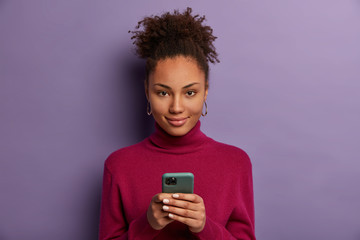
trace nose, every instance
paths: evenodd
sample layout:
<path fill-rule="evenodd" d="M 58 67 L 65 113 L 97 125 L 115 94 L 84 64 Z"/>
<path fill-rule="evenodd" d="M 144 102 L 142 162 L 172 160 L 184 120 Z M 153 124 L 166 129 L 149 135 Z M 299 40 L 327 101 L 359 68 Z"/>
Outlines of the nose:
<path fill-rule="evenodd" d="M 181 97 L 175 95 L 172 100 L 169 110 L 170 113 L 175 114 L 182 113 L 184 110 L 184 108 Z"/>

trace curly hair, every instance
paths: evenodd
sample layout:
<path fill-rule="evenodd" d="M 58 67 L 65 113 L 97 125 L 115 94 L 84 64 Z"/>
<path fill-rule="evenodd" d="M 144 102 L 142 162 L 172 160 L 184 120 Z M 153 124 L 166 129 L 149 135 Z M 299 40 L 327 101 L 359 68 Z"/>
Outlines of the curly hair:
<path fill-rule="evenodd" d="M 158 61 L 179 56 L 190 57 L 197 61 L 198 66 L 204 71 L 206 83 L 208 82 L 209 68 L 208 62 L 214 63 L 219 62 L 218 55 L 212 42 L 218 37 L 213 36 L 213 31 L 211 27 L 203 24 L 206 16 L 192 15 L 192 9 L 188 7 L 182 14 L 176 9 L 173 13 L 167 12 L 159 16 L 145 17 L 143 20 L 139 21 L 135 31 L 129 31 L 132 35 L 131 39 L 135 39 L 133 43 L 136 47 L 136 54 L 140 57 L 146 59 L 146 82 L 149 75 L 155 68 Z"/>

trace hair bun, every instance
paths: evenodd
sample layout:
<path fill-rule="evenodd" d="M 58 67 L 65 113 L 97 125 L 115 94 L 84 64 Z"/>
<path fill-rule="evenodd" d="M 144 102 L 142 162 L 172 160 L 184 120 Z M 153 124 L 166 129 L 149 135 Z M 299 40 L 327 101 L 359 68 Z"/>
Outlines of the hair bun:
<path fill-rule="evenodd" d="M 136 53 L 142 58 L 156 58 L 156 53 L 159 46 L 169 42 L 176 45 L 180 42 L 186 41 L 193 42 L 196 46 L 200 48 L 202 53 L 207 61 L 214 63 L 219 62 L 213 42 L 216 38 L 213 34 L 212 28 L 202 24 L 205 20 L 205 16 L 200 17 L 199 15 L 191 16 L 192 9 L 188 7 L 182 14 L 176 9 L 173 13 L 167 12 L 159 16 L 146 17 L 141 21 L 138 24 L 135 31 L 128 31 L 133 34 L 132 39 L 135 41 L 132 43 L 136 45 Z"/>

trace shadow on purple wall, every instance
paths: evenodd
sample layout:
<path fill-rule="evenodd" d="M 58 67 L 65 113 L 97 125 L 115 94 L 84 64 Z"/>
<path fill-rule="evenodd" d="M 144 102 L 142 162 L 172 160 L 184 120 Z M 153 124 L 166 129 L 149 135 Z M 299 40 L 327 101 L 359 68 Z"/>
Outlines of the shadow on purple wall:
<path fill-rule="evenodd" d="M 87 236 L 81 237 L 82 238 L 92 240 L 97 240 L 98 238 L 99 229 L 100 209 L 101 197 L 102 181 L 102 177 L 101 179 L 97 179 L 91 184 L 88 185 L 93 187 L 92 188 L 90 192 L 89 190 L 89 197 L 88 195 L 89 203 L 90 203 L 88 207 L 89 207 L 88 215 L 83 218 L 90 220 L 87 222 L 88 230 L 85 235 Z"/>
<path fill-rule="evenodd" d="M 154 121 L 152 117 L 147 115 L 147 100 L 145 94 L 144 85 L 144 81 L 146 77 L 145 66 L 145 62 L 142 60 L 134 59 L 132 58 L 125 62 L 124 66 L 125 70 L 124 72 L 125 74 L 124 79 L 126 79 L 127 88 L 129 89 L 130 96 L 132 97 L 130 101 L 131 105 L 128 108 L 130 112 L 125 116 L 128 116 L 128 122 L 127 126 L 131 126 L 136 134 L 135 138 L 136 142 L 141 141 L 152 133 L 154 128 Z"/>
<path fill-rule="evenodd" d="M 133 55 L 120 53 L 119 58 L 114 61 L 115 67 L 114 79 L 112 79 L 117 103 L 115 106 L 117 106 L 122 110 L 118 111 L 114 111 L 114 115 L 109 117 L 117 119 L 113 131 L 117 133 L 116 138 L 119 139 L 123 146 L 127 146 L 139 142 L 151 134 L 154 128 L 154 122 L 152 116 L 148 116 L 146 112 L 147 102 L 144 87 L 144 81 L 146 76 L 145 69 L 145 62 Z"/>
<path fill-rule="evenodd" d="M 123 142 L 125 146 L 133 144 L 142 140 L 151 134 L 154 129 L 154 119 L 146 114 L 147 101 L 144 90 L 145 68 L 145 62 L 134 57 L 125 56 L 125 57 L 120 58 L 116 64 L 118 69 L 117 73 L 112 81 L 115 81 L 116 91 L 119 96 L 119 104 L 122 109 L 126 109 L 127 112 L 120 111 L 120 114 L 112 116 L 112 117 L 116 118 L 120 126 L 115 125 L 114 131 L 118 133 L 118 137 Z M 92 239 L 96 240 L 98 235 L 98 229 L 100 216 L 101 190 L 102 178 L 100 179 L 96 179 L 92 184 L 88 184 L 93 187 L 89 192 L 88 198 L 90 203 L 89 206 L 88 216 L 85 217 L 90 220 L 87 223 L 89 231 L 87 233 L 86 239 Z M 122 100 L 125 98 L 121 95 L 125 95 L 126 101 Z M 125 134 L 122 134 L 125 130 Z"/>

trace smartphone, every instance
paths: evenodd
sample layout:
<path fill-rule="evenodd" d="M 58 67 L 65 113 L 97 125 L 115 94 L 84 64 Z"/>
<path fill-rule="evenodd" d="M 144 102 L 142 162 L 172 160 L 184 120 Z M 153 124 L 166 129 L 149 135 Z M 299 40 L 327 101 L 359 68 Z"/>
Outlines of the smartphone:
<path fill-rule="evenodd" d="M 162 192 L 165 193 L 193 193 L 194 185 L 194 176 L 192 173 L 188 172 L 181 172 L 179 173 L 167 173 L 163 174 L 162 179 Z"/>

